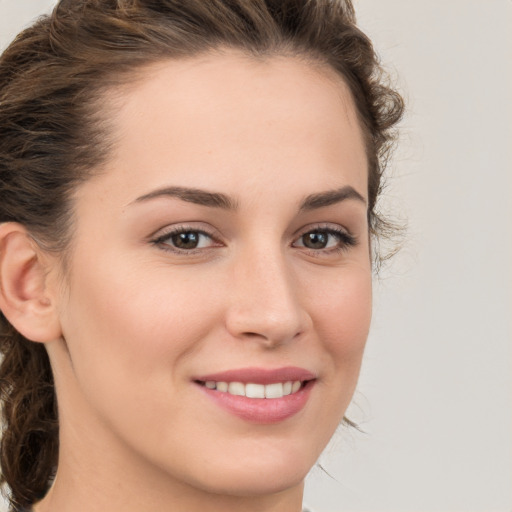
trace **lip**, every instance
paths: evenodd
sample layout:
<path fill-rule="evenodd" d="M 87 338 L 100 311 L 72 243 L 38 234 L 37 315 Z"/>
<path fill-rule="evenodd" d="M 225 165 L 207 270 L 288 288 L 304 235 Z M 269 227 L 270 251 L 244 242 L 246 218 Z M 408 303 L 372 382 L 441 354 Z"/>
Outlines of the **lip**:
<path fill-rule="evenodd" d="M 251 367 L 239 369 L 233 369 L 217 373 L 200 376 L 193 379 L 194 380 L 204 382 L 209 381 L 238 382 L 247 383 L 266 384 L 290 381 L 305 381 L 314 380 L 317 376 L 309 371 L 299 367 L 288 366 L 274 369 Z"/>
<path fill-rule="evenodd" d="M 316 381 L 316 376 L 307 370 L 296 367 L 285 367 L 276 369 L 253 368 L 235 369 L 217 373 L 204 375 L 193 380 L 203 394 L 220 408 L 245 421 L 261 424 L 269 424 L 281 422 L 299 413 L 305 406 Z M 269 399 L 249 398 L 242 396 L 232 395 L 228 393 L 210 389 L 201 384 L 207 381 L 267 384 L 297 380 L 305 382 L 301 388 L 295 393 L 278 398 Z"/>

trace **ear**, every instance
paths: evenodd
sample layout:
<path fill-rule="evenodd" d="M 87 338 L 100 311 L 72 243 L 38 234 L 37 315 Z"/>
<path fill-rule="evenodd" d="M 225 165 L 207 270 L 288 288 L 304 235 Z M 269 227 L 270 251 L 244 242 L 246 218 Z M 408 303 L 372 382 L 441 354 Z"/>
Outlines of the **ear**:
<path fill-rule="evenodd" d="M 56 306 L 56 297 L 52 294 L 56 290 L 52 290 L 47 286 L 50 274 L 43 258 L 43 252 L 21 224 L 10 222 L 0 223 L 0 309 L 12 326 L 27 339 L 38 342 L 46 342 L 54 340 L 62 336 Z"/>

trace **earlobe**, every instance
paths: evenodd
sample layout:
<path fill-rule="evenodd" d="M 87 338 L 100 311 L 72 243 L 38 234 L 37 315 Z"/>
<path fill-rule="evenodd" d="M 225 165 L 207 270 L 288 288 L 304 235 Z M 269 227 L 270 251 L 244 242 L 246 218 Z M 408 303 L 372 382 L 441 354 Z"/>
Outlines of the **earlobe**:
<path fill-rule="evenodd" d="M 42 252 L 22 225 L 12 222 L 0 223 L 0 310 L 17 331 L 29 340 L 39 342 L 47 342 L 56 339 L 61 335 L 55 300 L 47 286 L 48 273 L 42 260 Z"/>

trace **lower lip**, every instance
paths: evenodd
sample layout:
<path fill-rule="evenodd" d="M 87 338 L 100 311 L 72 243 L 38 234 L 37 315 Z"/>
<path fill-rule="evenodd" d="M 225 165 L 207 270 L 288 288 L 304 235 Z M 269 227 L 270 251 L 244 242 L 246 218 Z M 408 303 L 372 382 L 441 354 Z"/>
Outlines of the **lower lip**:
<path fill-rule="evenodd" d="M 267 424 L 280 422 L 293 416 L 303 409 L 306 404 L 310 394 L 311 390 L 314 385 L 314 381 L 308 381 L 300 390 L 295 393 L 278 398 L 268 399 L 249 398 L 209 389 L 204 386 L 197 384 L 208 397 L 225 410 L 242 419 L 255 423 Z"/>

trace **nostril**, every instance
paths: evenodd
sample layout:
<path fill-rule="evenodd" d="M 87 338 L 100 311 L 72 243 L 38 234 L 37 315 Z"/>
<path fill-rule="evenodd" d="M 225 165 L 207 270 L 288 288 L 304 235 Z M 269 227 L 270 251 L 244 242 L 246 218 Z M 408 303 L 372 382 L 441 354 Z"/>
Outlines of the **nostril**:
<path fill-rule="evenodd" d="M 243 336 L 255 338 L 260 337 L 265 337 L 264 335 L 254 332 L 245 332 L 241 334 L 245 335 Z"/>

